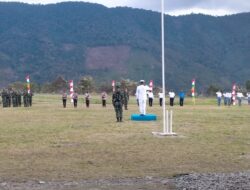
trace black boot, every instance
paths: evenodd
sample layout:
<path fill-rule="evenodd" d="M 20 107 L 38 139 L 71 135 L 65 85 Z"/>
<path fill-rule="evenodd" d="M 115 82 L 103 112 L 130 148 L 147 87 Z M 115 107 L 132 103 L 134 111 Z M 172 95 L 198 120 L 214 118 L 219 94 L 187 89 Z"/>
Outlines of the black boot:
<path fill-rule="evenodd" d="M 122 121 L 122 117 L 121 116 L 119 120 L 120 120 L 121 123 Z"/>
<path fill-rule="evenodd" d="M 117 122 L 119 122 L 119 118 L 117 116 Z"/>

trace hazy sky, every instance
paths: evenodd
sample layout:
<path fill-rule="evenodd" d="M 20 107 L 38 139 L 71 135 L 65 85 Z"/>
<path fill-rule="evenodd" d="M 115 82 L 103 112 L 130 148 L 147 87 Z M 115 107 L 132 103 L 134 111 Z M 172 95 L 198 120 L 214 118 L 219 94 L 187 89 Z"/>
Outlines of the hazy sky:
<path fill-rule="evenodd" d="M 242 12 L 250 12 L 250 0 L 165 0 L 165 9 L 167 14 L 176 15 L 180 15 L 192 13 L 201 13 L 215 15 L 221 15 L 237 13 Z M 161 4 L 161 0 L 82 0 L 82 1 L 89 2 L 97 3 L 102 4 L 108 7 L 125 6 L 137 8 L 141 8 L 150 10 L 159 11 Z M 27 3 L 36 3 L 44 4 L 61 2 L 66 1 L 71 1 L 69 0 L 0 0 L 1 1 L 19 1 Z M 81 1 L 79 0 L 74 1 Z"/>

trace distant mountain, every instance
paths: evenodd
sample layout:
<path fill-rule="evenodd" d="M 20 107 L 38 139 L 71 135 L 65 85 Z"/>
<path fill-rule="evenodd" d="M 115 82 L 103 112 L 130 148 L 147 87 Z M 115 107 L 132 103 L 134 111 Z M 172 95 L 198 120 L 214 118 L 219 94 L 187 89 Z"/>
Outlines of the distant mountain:
<path fill-rule="evenodd" d="M 96 81 L 109 81 L 113 79 L 128 78 L 136 81 L 141 79 L 154 80 L 156 84 L 161 85 L 161 43 L 160 14 L 156 12 L 129 8 L 107 8 L 101 5 L 79 2 L 70 2 L 46 5 L 31 5 L 19 3 L 8 3 L 0 2 L 0 87 L 14 81 L 23 80 L 28 73 L 33 81 L 41 83 L 55 79 L 59 74 L 68 79 L 78 80 L 81 75 L 92 75 Z M 241 84 L 250 79 L 250 13 L 244 13 L 230 16 L 216 17 L 201 15 L 194 15 L 174 17 L 166 16 L 165 20 L 166 24 L 166 88 L 181 89 L 190 89 L 192 77 L 197 79 L 197 87 L 201 90 L 212 84 L 225 88 L 230 88 L 233 81 Z"/>

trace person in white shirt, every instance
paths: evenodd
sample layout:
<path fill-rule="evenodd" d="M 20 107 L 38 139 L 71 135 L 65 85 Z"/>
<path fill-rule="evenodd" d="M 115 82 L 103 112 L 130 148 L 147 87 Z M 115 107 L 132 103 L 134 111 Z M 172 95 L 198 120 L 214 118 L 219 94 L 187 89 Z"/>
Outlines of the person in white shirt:
<path fill-rule="evenodd" d="M 219 107 L 221 104 L 221 100 L 222 94 L 220 90 L 217 92 L 216 91 L 217 99 L 217 103 Z"/>
<path fill-rule="evenodd" d="M 102 107 L 106 107 L 107 94 L 104 90 L 101 94 L 102 103 Z"/>
<path fill-rule="evenodd" d="M 248 101 L 248 105 L 250 105 L 250 92 L 248 92 L 247 95 Z"/>
<path fill-rule="evenodd" d="M 158 93 L 159 99 L 159 103 L 161 107 L 162 105 L 163 97 L 163 93 L 161 92 Z"/>
<path fill-rule="evenodd" d="M 149 106 L 152 107 L 153 103 L 154 95 L 152 91 L 153 90 L 149 90 L 148 94 L 149 102 Z"/>
<path fill-rule="evenodd" d="M 170 106 L 173 106 L 174 104 L 175 93 L 171 90 L 169 93 L 170 101 Z"/>
<path fill-rule="evenodd" d="M 139 110 L 141 115 L 146 115 L 146 108 L 147 94 L 147 90 L 145 85 L 145 81 L 144 80 L 140 80 L 140 84 L 141 85 L 137 86 L 136 93 L 136 97 L 138 101 L 139 105 Z"/>
<path fill-rule="evenodd" d="M 232 103 L 232 93 L 230 92 L 227 93 L 227 97 L 228 101 L 227 99 L 227 104 L 229 107 Z"/>
<path fill-rule="evenodd" d="M 245 96 L 241 93 L 243 92 L 237 92 L 236 96 L 238 101 L 238 105 L 241 106 L 242 98 Z"/>

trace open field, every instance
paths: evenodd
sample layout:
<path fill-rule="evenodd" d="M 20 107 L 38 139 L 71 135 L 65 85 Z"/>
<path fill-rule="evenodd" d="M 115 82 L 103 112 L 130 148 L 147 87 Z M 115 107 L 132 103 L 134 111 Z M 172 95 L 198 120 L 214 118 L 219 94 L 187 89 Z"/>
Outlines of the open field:
<path fill-rule="evenodd" d="M 39 180 L 48 181 L 59 181 L 63 180 L 72 181 L 122 178 L 165 177 L 171 177 L 179 174 L 192 173 L 231 172 L 250 171 L 250 106 L 246 105 L 230 107 L 216 107 L 216 99 L 198 99 L 195 106 L 189 98 L 185 107 L 173 106 L 174 120 L 173 131 L 178 133 L 178 137 L 159 138 L 152 135 L 152 131 L 162 131 L 162 110 L 156 102 L 152 108 L 147 107 L 148 113 L 155 113 L 158 117 L 157 122 L 135 122 L 130 120 L 131 113 L 138 113 L 138 108 L 133 98 L 130 102 L 128 111 L 124 111 L 124 122 L 116 123 L 114 110 L 110 102 L 106 108 L 102 108 L 98 97 L 94 97 L 88 110 L 81 99 L 76 109 L 68 102 L 67 109 L 62 109 L 61 95 L 35 95 L 33 101 L 33 108 L 0 108 L 0 181 L 15 181 Z"/>

